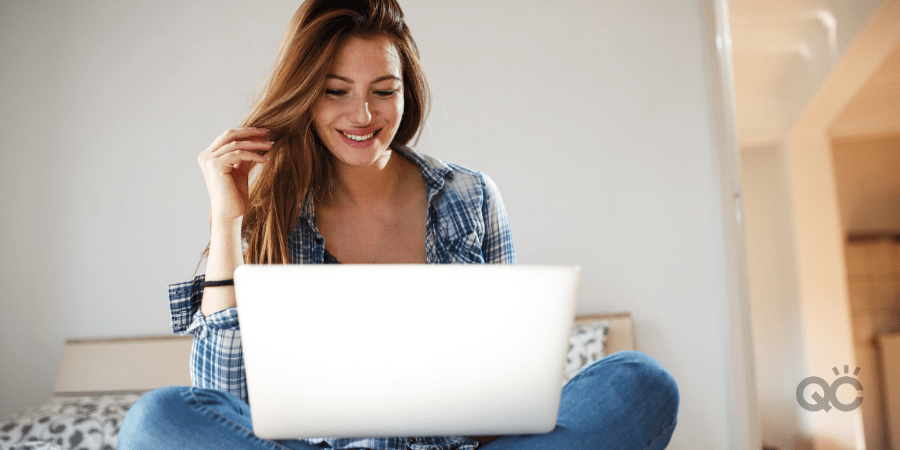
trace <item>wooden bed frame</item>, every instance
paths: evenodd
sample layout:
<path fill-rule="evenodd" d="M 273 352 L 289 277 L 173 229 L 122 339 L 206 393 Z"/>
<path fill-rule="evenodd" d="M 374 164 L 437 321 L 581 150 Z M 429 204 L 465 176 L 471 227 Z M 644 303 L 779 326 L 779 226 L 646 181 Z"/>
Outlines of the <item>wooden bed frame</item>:
<path fill-rule="evenodd" d="M 189 360 L 193 336 L 161 336 L 157 337 L 83 340 L 68 340 L 65 345 L 54 389 L 54 397 L 61 397 L 131 393 L 143 393 L 159 387 L 174 385 L 190 386 Z"/>
<path fill-rule="evenodd" d="M 192 337 L 163 336 L 158 337 L 102 339 L 88 340 L 71 340 L 66 342 L 54 390 L 54 397 L 63 397 L 128 393 L 143 393 L 159 387 L 174 385 L 190 386 L 189 361 Z M 635 349 L 633 323 L 630 313 L 618 313 L 577 316 L 575 324 L 599 320 L 610 321 L 610 329 L 607 339 L 607 354 Z"/>

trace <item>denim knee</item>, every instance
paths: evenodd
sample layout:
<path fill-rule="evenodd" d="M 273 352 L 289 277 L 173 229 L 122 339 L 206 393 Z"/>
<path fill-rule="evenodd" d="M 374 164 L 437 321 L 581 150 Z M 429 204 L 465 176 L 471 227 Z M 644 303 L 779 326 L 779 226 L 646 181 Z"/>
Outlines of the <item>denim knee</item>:
<path fill-rule="evenodd" d="M 166 419 L 170 417 L 172 405 L 184 404 L 184 393 L 191 388 L 180 386 L 169 386 L 150 391 L 140 398 L 129 410 L 121 426 L 118 436 L 118 448 L 125 450 L 132 448 L 147 448 L 145 444 L 151 436 L 157 435 L 167 428 Z"/>
<path fill-rule="evenodd" d="M 632 399 L 640 398 L 642 401 L 630 403 L 635 407 L 631 412 L 638 420 L 655 422 L 656 426 L 671 433 L 677 420 L 677 415 L 680 397 L 677 383 L 669 371 L 655 359 L 644 353 L 633 351 L 624 351 L 609 356 L 610 362 L 617 366 L 617 371 L 622 371 L 619 381 L 621 390 L 629 393 Z"/>
<path fill-rule="evenodd" d="M 572 431 L 580 442 L 593 443 L 600 446 L 615 442 L 618 448 L 651 449 L 656 450 L 665 448 L 675 428 L 679 399 L 677 384 L 671 374 L 657 361 L 645 353 L 626 351 L 610 355 L 593 363 L 577 374 L 565 387 L 562 394 L 559 424 Z"/>
<path fill-rule="evenodd" d="M 662 406 L 669 406 L 673 413 L 677 413 L 680 396 L 676 381 L 668 370 L 654 358 L 644 353 L 633 351 L 624 351 L 607 356 L 611 361 L 621 366 L 619 370 L 627 370 L 627 379 L 631 389 L 642 394 L 644 398 L 648 398 Z"/>
<path fill-rule="evenodd" d="M 622 417 L 633 415 L 635 419 L 643 421 L 648 419 L 663 427 L 674 425 L 677 415 L 679 400 L 679 393 L 676 381 L 663 365 L 647 354 L 634 351 L 624 351 L 610 355 L 595 362 L 580 372 L 572 381 L 580 377 L 585 377 L 598 387 L 607 391 L 597 399 Z"/>

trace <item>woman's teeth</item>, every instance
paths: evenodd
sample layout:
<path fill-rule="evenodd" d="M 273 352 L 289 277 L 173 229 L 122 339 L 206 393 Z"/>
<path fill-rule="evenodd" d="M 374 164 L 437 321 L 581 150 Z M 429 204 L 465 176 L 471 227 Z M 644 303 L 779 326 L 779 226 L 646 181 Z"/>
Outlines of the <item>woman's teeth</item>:
<path fill-rule="evenodd" d="M 353 140 L 356 141 L 364 141 L 373 137 L 376 133 L 374 132 L 363 136 L 357 135 L 348 134 L 348 133 L 341 131 L 342 134 L 348 138 Z"/>

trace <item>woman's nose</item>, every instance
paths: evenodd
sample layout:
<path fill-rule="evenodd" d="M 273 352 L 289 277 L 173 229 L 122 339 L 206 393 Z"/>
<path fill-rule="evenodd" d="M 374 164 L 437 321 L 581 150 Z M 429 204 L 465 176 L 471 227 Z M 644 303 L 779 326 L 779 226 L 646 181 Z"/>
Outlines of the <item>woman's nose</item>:
<path fill-rule="evenodd" d="M 372 118 L 371 112 L 369 108 L 368 100 L 364 98 L 361 98 L 354 101 L 352 106 L 352 110 L 350 114 L 350 117 L 355 124 L 366 125 L 370 123 Z"/>

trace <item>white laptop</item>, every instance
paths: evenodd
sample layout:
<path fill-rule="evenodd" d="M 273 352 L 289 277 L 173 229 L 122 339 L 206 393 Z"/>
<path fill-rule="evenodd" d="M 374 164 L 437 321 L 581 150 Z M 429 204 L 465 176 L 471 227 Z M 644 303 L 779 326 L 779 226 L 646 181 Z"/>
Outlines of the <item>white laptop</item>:
<path fill-rule="evenodd" d="M 235 286 L 254 434 L 265 439 L 287 439 L 311 437 L 361 437 L 516 434 L 549 432 L 554 428 L 558 410 L 569 334 L 574 314 L 580 268 L 574 266 L 448 265 L 242 265 L 235 273 Z"/>

